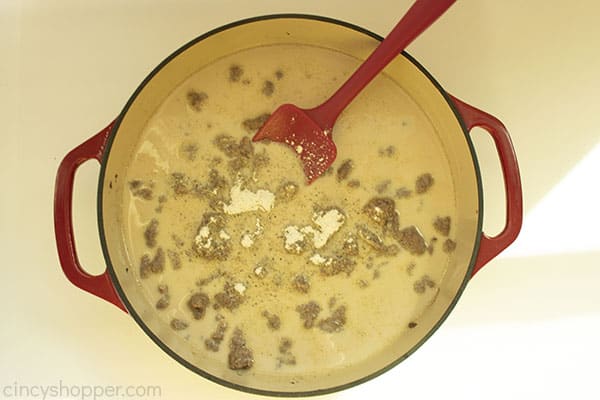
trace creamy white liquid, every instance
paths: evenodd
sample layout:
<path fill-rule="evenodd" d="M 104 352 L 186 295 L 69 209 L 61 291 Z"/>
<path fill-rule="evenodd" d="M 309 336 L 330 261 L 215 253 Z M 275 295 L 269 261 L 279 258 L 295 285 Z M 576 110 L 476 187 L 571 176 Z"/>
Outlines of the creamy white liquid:
<path fill-rule="evenodd" d="M 171 94 L 147 125 L 127 173 L 127 181 L 139 180 L 153 192 L 151 201 L 125 193 L 124 208 L 128 245 L 135 260 L 154 255 L 157 247 L 179 254 L 182 266 L 177 270 L 167 257 L 163 272 L 139 279 L 151 305 L 160 299 L 158 284 L 168 285 L 171 305 L 157 312 L 168 326 L 174 317 L 189 323 L 188 328 L 178 331 L 202 356 L 220 360 L 227 369 L 230 337 L 236 327 L 241 328 L 254 358 L 253 370 L 301 374 L 310 374 L 363 361 L 400 337 L 412 321 L 416 323 L 437 295 L 437 286 L 418 293 L 413 285 L 425 275 L 437 284 L 445 273 L 449 256 L 442 249 L 445 238 L 433 228 L 436 216 L 455 218 L 454 193 L 445 155 L 425 115 L 392 80 L 382 74 L 343 112 L 332 133 L 339 155 L 333 166 L 336 171 L 345 159 L 353 159 L 354 167 L 348 178 L 339 183 L 335 173 L 323 176 L 307 187 L 296 151 L 282 144 L 261 142 L 254 145 L 254 152 L 266 152 L 270 163 L 258 170 L 254 178 L 244 182 L 246 193 L 227 169 L 228 158 L 213 145 L 214 137 L 224 133 L 239 139 L 253 136 L 242 127 L 242 121 L 273 110 L 286 101 L 306 108 L 316 106 L 332 94 L 357 66 L 357 60 L 325 49 L 287 45 L 274 48 L 258 48 L 226 57 L 197 72 Z M 232 252 L 226 260 L 205 260 L 192 251 L 204 213 L 210 211 L 208 201 L 191 195 L 175 196 L 169 184 L 171 173 L 180 172 L 204 184 L 212 167 L 228 180 L 227 221 L 222 238 L 229 237 Z M 404 249 L 394 256 L 380 256 L 357 235 L 357 225 L 365 224 L 384 240 L 385 245 L 399 244 L 389 235 L 383 235 L 380 228 L 362 210 L 372 197 L 393 197 L 401 228 L 414 224 L 434 251 L 414 256 Z M 324 277 L 319 268 L 351 237 L 358 242 L 360 256 L 352 257 L 356 264 L 352 272 Z M 245 299 L 240 308 L 213 310 L 214 295 L 223 290 L 225 282 L 231 282 Z M 305 228 L 308 248 L 299 255 L 286 251 L 286 227 Z M 317 325 L 341 305 L 346 306 L 346 322 L 340 332 L 328 333 Z M 211 303 L 202 319 L 196 321 L 187 305 L 190 295 L 200 290 L 210 297 Z M 228 327 L 218 352 L 207 351 L 204 342 L 215 330 L 217 312 L 224 317 Z M 306 330 L 295 307 L 313 300 L 322 308 L 314 327 Z M 316 224 L 315 207 L 325 210 L 335 207 L 344 212 L 343 224 L 331 218 L 326 228 Z M 295 365 L 280 365 L 278 347 L 282 337 L 291 338 Z M 292 202 L 270 197 L 285 181 L 296 183 L 300 188 Z M 146 247 L 143 231 L 153 218 L 159 220 L 156 248 Z M 424 194 L 415 193 L 415 179 L 425 172 L 434 177 L 434 185 Z M 191 89 L 208 94 L 199 111 L 189 105 L 187 94 Z M 308 277 L 311 287 L 306 294 L 295 289 L 292 281 L 298 273 Z M 279 316 L 282 324 L 277 331 L 269 327 L 263 311 Z M 229 81 L 230 66 L 239 65 L 244 71 L 238 83 Z M 199 288 L 196 281 L 215 275 L 216 270 L 225 274 Z M 266 96 L 262 90 L 267 79 L 275 86 L 271 96 Z M 396 196 L 401 187 L 412 191 L 408 197 Z M 360 182 L 359 188 L 347 186 L 352 179 Z M 192 161 L 188 149 L 198 148 Z M 329 307 L 330 298 L 335 298 L 335 306 Z M 159 203 L 158 196 L 166 196 L 166 201 Z M 178 247 L 174 235 L 184 243 Z M 276 71 L 284 74 L 279 80 Z M 395 151 L 384 151 L 391 146 Z"/>

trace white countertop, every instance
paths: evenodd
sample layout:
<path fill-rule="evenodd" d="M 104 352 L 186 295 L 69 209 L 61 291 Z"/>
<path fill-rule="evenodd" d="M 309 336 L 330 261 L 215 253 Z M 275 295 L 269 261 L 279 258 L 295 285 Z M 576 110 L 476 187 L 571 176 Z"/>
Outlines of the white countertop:
<path fill-rule="evenodd" d="M 522 171 L 525 217 L 522 234 L 512 248 L 490 263 L 472 280 L 451 316 L 422 348 L 390 372 L 361 386 L 326 397 L 344 399 L 374 398 L 529 399 L 600 398 L 597 375 L 600 356 L 600 188 L 600 117 L 598 95 L 600 88 L 600 2 L 589 0 L 572 2 L 539 0 L 520 1 L 462 0 L 407 50 L 431 72 L 447 91 L 499 117 L 510 130 Z M 117 115 L 133 91 L 151 69 L 178 47 L 211 28 L 246 17 L 284 12 L 319 14 L 345 20 L 385 35 L 411 3 L 407 0 L 373 0 L 368 3 L 343 0 L 265 0 L 243 1 L 73 0 L 1 0 L 0 5 L 0 177 L 5 189 L 0 199 L 0 241 L 3 260 L 0 296 L 0 398 L 19 398 L 7 387 L 45 385 L 160 385 L 163 398 L 231 399 L 256 397 L 221 387 L 193 374 L 163 353 L 124 312 L 70 285 L 60 270 L 53 233 L 53 191 L 57 165 L 68 151 L 98 131 Z M 77 175 L 75 197 L 75 229 L 81 261 L 99 274 L 104 268 L 98 242 L 95 205 L 98 163 L 86 163 Z M 497 159 L 486 134 L 474 134 L 485 183 L 487 231 L 501 227 L 503 195 Z"/>

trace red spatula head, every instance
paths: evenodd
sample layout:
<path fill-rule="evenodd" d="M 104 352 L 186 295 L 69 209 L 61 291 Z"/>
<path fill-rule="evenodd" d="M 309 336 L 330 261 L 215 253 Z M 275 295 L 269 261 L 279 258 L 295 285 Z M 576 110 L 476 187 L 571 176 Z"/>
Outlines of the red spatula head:
<path fill-rule="evenodd" d="M 302 161 L 306 178 L 309 184 L 326 171 L 334 161 L 337 153 L 336 147 L 331 138 L 331 131 L 337 118 L 344 109 L 371 80 L 412 41 L 450 7 L 457 0 L 416 0 L 406 14 L 383 41 L 342 86 L 326 101 L 319 106 L 308 110 L 301 109 L 291 104 L 284 104 L 275 111 L 254 137 L 253 142 L 266 138 L 287 144 L 294 149 Z"/>
<path fill-rule="evenodd" d="M 307 181 L 310 184 L 327 170 L 335 160 L 337 153 L 336 147 L 331 137 L 331 130 L 323 130 L 310 115 L 310 111 L 301 109 L 291 104 L 284 104 L 279 107 L 269 118 L 252 139 L 254 142 L 266 139 L 286 144 L 292 148 L 301 159 Z"/>

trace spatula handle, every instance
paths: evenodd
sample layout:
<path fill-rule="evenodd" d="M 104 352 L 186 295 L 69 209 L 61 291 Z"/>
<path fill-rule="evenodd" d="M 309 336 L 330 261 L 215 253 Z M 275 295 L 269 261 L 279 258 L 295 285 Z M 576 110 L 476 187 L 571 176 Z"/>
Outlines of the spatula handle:
<path fill-rule="evenodd" d="M 417 0 L 389 34 L 353 74 L 337 91 L 333 96 L 324 103 L 316 108 L 309 111 L 311 117 L 315 118 L 322 128 L 331 129 L 339 115 L 346 107 L 370 81 L 417 37 L 445 12 L 457 0 Z"/>

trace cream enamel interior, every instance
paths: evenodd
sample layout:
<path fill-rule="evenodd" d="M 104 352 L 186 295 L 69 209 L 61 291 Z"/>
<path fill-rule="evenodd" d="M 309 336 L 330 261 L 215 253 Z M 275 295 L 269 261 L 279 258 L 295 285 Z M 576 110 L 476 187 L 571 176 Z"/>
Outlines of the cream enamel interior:
<path fill-rule="evenodd" d="M 102 201 L 102 222 L 105 235 L 105 243 L 115 275 L 131 307 L 155 337 L 173 352 L 197 368 L 219 379 L 259 391 L 288 393 L 317 391 L 342 386 L 375 373 L 405 355 L 434 328 L 458 294 L 466 276 L 478 233 L 479 204 L 477 175 L 469 146 L 459 122 L 443 96 L 427 77 L 405 57 L 399 57 L 385 70 L 386 78 L 392 80 L 426 115 L 431 126 L 430 131 L 445 153 L 450 180 L 446 183 L 453 193 L 455 208 L 453 212 L 453 236 L 459 245 L 451 257 L 434 301 L 420 317 L 418 327 L 406 331 L 404 322 L 398 326 L 399 338 L 360 362 L 303 375 L 260 370 L 240 374 L 224 367 L 223 363 L 199 353 L 180 335 L 172 331 L 157 314 L 153 304 L 144 293 L 134 272 L 139 262 L 130 247 L 122 210 L 124 191 L 128 190 L 125 173 L 139 144 L 140 135 L 166 98 L 189 77 L 197 71 L 223 57 L 256 47 L 298 44 L 332 50 L 359 60 L 366 58 L 377 44 L 375 39 L 349 28 L 323 21 L 295 18 L 284 18 L 255 21 L 216 33 L 194 44 L 164 65 L 141 90 L 124 115 L 114 138 L 105 167 Z M 351 142 L 351 138 L 340 138 L 339 147 Z M 369 338 L 365 337 L 365 342 L 355 344 L 359 346 L 369 342 Z M 427 160 L 423 160 L 425 172 Z"/>

